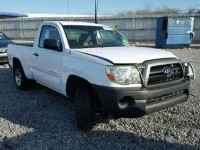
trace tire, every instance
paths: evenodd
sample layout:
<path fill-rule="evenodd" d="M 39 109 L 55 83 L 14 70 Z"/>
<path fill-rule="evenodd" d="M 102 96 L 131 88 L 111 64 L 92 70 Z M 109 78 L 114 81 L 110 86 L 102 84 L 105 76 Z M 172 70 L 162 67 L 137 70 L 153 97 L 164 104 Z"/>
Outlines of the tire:
<path fill-rule="evenodd" d="M 27 88 L 30 87 L 31 83 L 31 79 L 30 81 L 28 78 L 27 79 L 25 75 L 22 67 L 21 64 L 17 64 L 13 71 L 14 75 L 15 83 L 18 89 L 23 90 L 29 89 Z"/>
<path fill-rule="evenodd" d="M 93 117 L 93 113 L 91 107 L 91 96 L 88 87 L 82 84 L 78 86 L 77 85 L 75 92 L 75 98 L 74 96 L 75 104 L 76 116 L 77 124 L 78 128 L 85 131 L 89 131 L 93 128 L 94 124 Z"/>

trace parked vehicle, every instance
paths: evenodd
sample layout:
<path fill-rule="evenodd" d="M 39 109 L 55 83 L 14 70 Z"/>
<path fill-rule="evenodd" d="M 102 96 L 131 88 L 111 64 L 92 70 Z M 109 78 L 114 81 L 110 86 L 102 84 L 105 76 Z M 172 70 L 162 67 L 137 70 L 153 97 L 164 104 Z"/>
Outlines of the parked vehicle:
<path fill-rule="evenodd" d="M 8 60 L 14 74 L 16 86 L 21 90 L 27 89 L 31 85 L 29 81 L 33 80 L 70 98 L 74 98 L 75 102 L 77 124 L 80 129 L 91 129 L 94 124 L 93 119 L 95 112 L 103 111 L 117 118 L 122 117 L 138 117 L 164 109 L 188 100 L 190 79 L 194 77 L 194 73 L 193 68 L 190 63 L 183 63 L 172 53 L 157 49 L 141 47 L 132 47 L 127 40 L 117 31 L 109 27 L 104 25 L 76 22 L 57 22 L 44 22 L 39 28 L 35 40 L 34 46 L 30 47 L 10 44 L 8 47 Z"/>
<path fill-rule="evenodd" d="M 6 35 L 1 32 L 0 33 L 0 63 L 4 63 L 8 62 L 7 55 L 7 48 L 8 44 L 13 44 L 15 43 L 6 36 Z"/>

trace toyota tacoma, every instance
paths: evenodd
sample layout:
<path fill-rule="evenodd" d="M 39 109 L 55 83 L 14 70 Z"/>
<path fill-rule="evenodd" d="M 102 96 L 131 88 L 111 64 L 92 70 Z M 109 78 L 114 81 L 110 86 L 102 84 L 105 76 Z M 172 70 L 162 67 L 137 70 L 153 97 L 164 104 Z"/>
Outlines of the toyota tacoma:
<path fill-rule="evenodd" d="M 92 129 L 94 122 L 94 117 L 97 112 L 105 112 L 102 114 L 107 114 L 116 118 L 125 118 L 140 117 L 170 107 L 188 100 L 190 80 L 194 78 L 194 69 L 190 63 L 183 62 L 171 53 L 163 50 L 141 47 L 133 47 L 124 36 L 114 29 L 105 25 L 77 22 L 68 22 L 56 21 L 54 22 L 43 22 L 38 29 L 33 47 L 10 44 L 8 47 L 8 61 L 14 75 L 16 86 L 21 90 L 25 90 L 31 85 L 31 81 L 35 81 L 66 96 L 66 97 L 71 98 L 75 101 L 76 118 L 78 127 L 84 130 Z"/>

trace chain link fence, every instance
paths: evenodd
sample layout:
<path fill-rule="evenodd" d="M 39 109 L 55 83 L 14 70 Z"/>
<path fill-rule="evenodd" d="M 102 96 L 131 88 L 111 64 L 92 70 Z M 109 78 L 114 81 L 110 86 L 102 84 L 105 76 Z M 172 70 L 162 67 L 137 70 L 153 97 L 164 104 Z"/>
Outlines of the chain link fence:
<path fill-rule="evenodd" d="M 200 15 L 191 16 L 185 15 L 144 15 L 142 16 L 137 16 L 124 18 L 116 17 L 103 17 L 99 18 L 99 22 L 100 24 L 104 24 L 110 26 L 114 28 L 116 24 L 117 26 L 118 24 L 118 29 L 129 41 L 133 43 L 136 42 L 155 42 L 156 38 L 156 34 L 157 18 L 166 16 L 179 17 L 194 17 L 194 28 L 195 36 L 193 40 L 194 43 L 200 43 Z M 25 18 L 5 19 L 1 19 L 0 22 L 0 32 L 4 33 L 9 37 L 14 40 L 34 40 L 36 33 L 37 30 L 40 24 L 44 21 L 77 21 L 90 22 L 94 22 L 94 18 L 61 18 L 55 17 L 57 18 Z"/>

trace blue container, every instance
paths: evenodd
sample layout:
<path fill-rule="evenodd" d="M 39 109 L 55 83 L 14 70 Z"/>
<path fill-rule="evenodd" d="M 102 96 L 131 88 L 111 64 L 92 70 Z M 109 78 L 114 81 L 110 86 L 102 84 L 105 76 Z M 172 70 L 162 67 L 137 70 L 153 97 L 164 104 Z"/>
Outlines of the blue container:
<path fill-rule="evenodd" d="M 179 48 L 190 47 L 192 41 L 193 33 L 193 18 L 188 18 L 190 17 L 185 18 L 165 17 L 161 18 L 160 17 L 157 21 L 156 40 L 156 47 L 159 48 Z"/>

